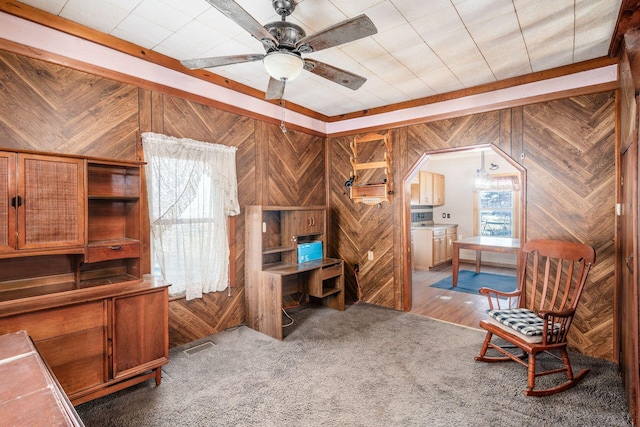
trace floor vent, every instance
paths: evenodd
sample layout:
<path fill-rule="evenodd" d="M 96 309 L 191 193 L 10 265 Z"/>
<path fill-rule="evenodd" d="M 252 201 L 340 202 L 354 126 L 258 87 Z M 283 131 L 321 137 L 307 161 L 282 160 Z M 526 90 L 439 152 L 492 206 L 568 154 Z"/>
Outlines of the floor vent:
<path fill-rule="evenodd" d="M 215 346 L 214 342 L 208 341 L 203 343 L 185 350 L 183 352 L 188 355 L 192 355 L 201 351 L 206 350 Z"/>

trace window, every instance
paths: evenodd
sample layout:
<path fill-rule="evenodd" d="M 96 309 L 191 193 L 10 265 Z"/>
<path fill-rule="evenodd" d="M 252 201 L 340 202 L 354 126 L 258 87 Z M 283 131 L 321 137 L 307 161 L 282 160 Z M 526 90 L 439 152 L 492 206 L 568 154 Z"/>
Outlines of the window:
<path fill-rule="evenodd" d="M 477 189 L 475 193 L 475 217 L 474 234 L 481 236 L 504 237 L 510 237 L 515 238 L 519 237 L 518 220 L 519 202 L 518 197 L 519 189 L 517 176 L 513 175 L 506 176 L 490 176 L 486 189 Z"/>
<path fill-rule="evenodd" d="M 229 285 L 229 269 L 228 216 L 239 214 L 235 165 L 235 147 L 226 147 L 221 145 L 146 133 L 142 135 L 147 168 L 147 181 L 154 274 L 160 273 L 163 278 L 172 284 L 169 290 L 171 295 L 186 294 L 186 300 L 202 297 L 203 293 L 222 291 Z"/>

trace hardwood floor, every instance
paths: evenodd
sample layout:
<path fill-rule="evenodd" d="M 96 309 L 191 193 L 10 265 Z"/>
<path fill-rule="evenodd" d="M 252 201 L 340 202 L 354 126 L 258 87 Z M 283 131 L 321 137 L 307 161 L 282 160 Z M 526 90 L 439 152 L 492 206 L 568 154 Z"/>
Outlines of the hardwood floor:
<path fill-rule="evenodd" d="M 412 293 L 412 312 L 417 314 L 444 321 L 474 328 L 478 328 L 478 323 L 485 315 L 488 305 L 486 297 L 431 287 L 433 283 L 451 275 L 451 262 L 427 271 L 413 270 Z M 496 267 L 483 265 L 481 271 L 491 273 L 516 276 L 516 268 Z M 460 262 L 460 270 L 475 270 L 475 264 Z"/>

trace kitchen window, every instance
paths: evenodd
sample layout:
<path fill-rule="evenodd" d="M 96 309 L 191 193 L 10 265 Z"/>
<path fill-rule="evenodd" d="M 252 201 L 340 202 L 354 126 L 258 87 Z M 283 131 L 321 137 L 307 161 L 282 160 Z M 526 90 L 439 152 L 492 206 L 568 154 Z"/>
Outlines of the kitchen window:
<path fill-rule="evenodd" d="M 519 191 L 518 179 L 516 175 L 496 175 L 490 177 L 485 188 L 479 188 L 475 190 L 474 213 L 475 211 L 474 235 L 479 236 L 518 238 L 518 225 L 519 199 L 518 195 Z"/>

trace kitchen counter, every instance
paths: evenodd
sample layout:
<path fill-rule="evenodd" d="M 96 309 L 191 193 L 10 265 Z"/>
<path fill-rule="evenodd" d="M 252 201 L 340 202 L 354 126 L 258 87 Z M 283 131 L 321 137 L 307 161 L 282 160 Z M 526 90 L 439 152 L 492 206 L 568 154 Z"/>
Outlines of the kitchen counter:
<path fill-rule="evenodd" d="M 431 229 L 429 230 L 444 229 L 454 228 L 458 227 L 458 224 L 433 224 L 429 225 L 425 223 L 412 223 L 411 228 L 412 229 Z"/>

